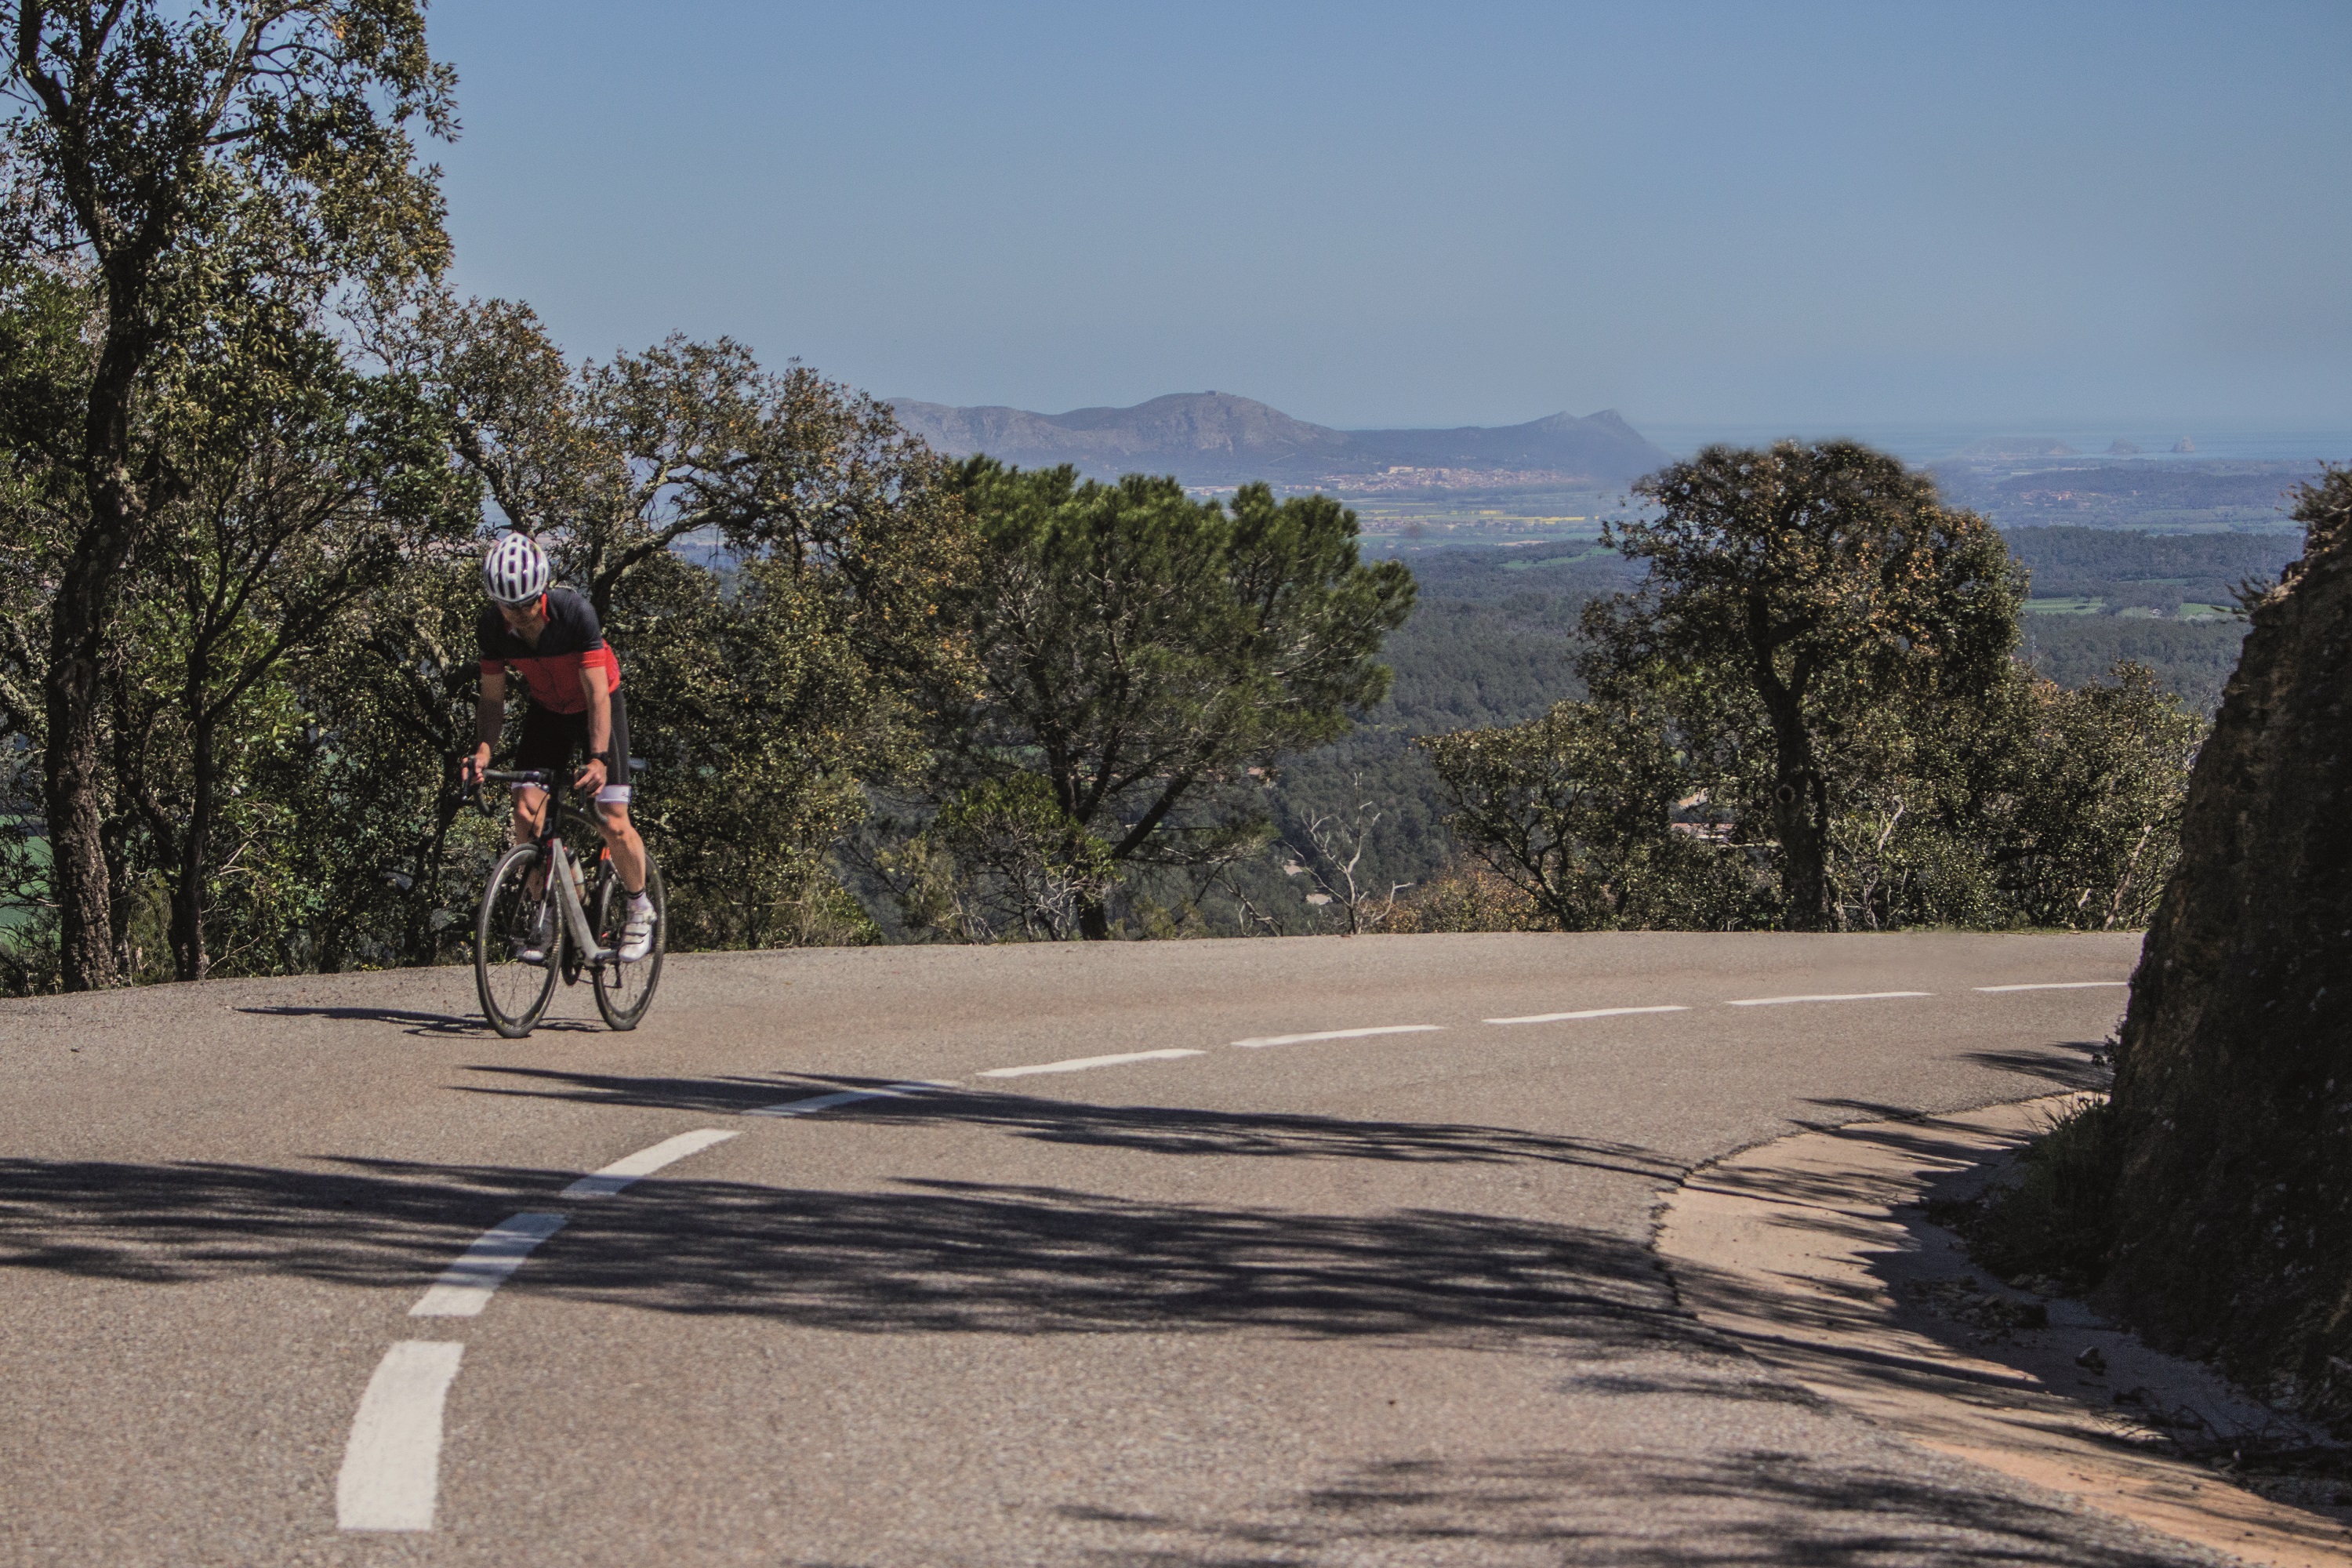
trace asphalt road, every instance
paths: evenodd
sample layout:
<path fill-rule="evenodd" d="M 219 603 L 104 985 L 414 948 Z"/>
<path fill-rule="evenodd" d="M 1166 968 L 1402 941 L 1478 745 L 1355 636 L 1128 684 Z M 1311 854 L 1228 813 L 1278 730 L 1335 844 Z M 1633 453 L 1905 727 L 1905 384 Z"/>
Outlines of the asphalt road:
<path fill-rule="evenodd" d="M 1693 1164 L 1805 1126 L 2018 1100 L 2080 1081 L 2120 1009 L 2137 937 L 1418 936 L 777 953 L 676 960 L 643 1029 L 604 1033 L 583 987 L 533 1038 L 502 1042 L 478 1025 L 467 971 L 252 982 L 0 1005 L 0 1563 L 2135 1563 L 2206 1560 L 1896 1439 L 1776 1378 L 1681 1312 L 1647 1243 L 1659 1195 Z M 1148 1058 L 1013 1076 L 1000 1070 L 1140 1053 Z"/>

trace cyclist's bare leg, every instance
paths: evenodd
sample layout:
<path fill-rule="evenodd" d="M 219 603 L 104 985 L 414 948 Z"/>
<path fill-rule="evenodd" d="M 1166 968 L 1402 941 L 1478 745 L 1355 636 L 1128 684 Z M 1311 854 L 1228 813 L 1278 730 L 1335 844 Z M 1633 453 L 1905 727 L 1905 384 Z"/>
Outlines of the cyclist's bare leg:
<path fill-rule="evenodd" d="M 646 861 L 643 842 L 630 820 L 627 802 L 599 802 L 595 805 L 599 826 L 624 889 L 640 892 L 646 887 Z"/>
<path fill-rule="evenodd" d="M 541 831 L 549 800 L 549 791 L 528 785 L 518 785 L 511 790 L 514 805 L 511 841 L 518 846 L 538 837 Z M 529 884 L 529 892 L 535 898 L 544 889 L 548 868 L 543 864 L 533 872 Z"/>

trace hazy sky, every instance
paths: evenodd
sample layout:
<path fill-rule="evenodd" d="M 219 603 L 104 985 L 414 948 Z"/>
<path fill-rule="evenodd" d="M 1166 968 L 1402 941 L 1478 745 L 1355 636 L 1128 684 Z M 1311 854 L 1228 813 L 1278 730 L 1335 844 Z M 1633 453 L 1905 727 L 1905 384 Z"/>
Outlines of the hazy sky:
<path fill-rule="evenodd" d="M 459 69 L 463 138 L 444 149 L 462 290 L 530 300 L 571 349 L 598 357 L 677 331 L 733 337 L 883 395 L 1055 410 L 1216 388 L 1339 426 L 1507 422 L 1612 405 L 1648 422 L 2069 422 L 2352 427 L 2351 4 L 2084 4 L 1383 5 L 618 4 L 609 0 L 445 0 L 431 12 L 436 50 Z"/>

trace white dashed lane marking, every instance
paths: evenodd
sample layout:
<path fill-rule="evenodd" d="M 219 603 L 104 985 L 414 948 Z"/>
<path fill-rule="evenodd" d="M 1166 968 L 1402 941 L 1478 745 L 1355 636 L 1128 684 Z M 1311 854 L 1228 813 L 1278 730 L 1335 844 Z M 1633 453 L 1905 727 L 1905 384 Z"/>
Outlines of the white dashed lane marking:
<path fill-rule="evenodd" d="M 1868 1000 L 1927 997 L 1935 994 L 1915 991 L 1895 991 L 1878 993 L 1804 994 L 1732 1000 L 1724 1004 L 1732 1006 L 1757 1006 L 1814 1003 L 1833 1003 Z"/>
<path fill-rule="evenodd" d="M 764 1117 L 794 1117 L 809 1114 L 863 1100 L 886 1098 L 907 1098 L 947 1086 L 934 1083 L 900 1083 L 875 1089 L 836 1091 L 746 1110 L 743 1115 Z"/>
<path fill-rule="evenodd" d="M 2129 981 L 2090 981 L 2083 982 L 2021 984 L 1974 987 L 1979 993 L 2001 993 L 2099 988 L 2129 988 Z"/>
<path fill-rule="evenodd" d="M 451 1342 L 403 1342 L 390 1346 L 368 1384 L 352 1428 L 336 1489 L 338 1525 L 347 1531 L 424 1531 L 434 1528 L 445 1399 L 458 1368 L 464 1346 Z"/>
<path fill-rule="evenodd" d="M 617 1161 L 568 1184 L 559 1195 L 571 1198 L 593 1198 L 613 1195 L 673 1163 L 739 1135 L 733 1131 L 704 1128 L 675 1136 Z"/>
<path fill-rule="evenodd" d="M 1232 1046 L 1246 1048 L 1265 1047 L 1335 1039 L 1352 1038 L 1398 1034 L 1439 1031 L 1444 1026 L 1421 1024 L 1354 1028 L 1239 1039 L 1231 1042 Z"/>
<path fill-rule="evenodd" d="M 1601 1008 L 1509 1017 L 1488 1018 L 1483 1021 L 1490 1025 L 1522 1025 L 1627 1016 L 1681 1012 L 1691 1010 L 1686 1005 L 1664 1005 Z"/>
<path fill-rule="evenodd" d="M 1168 1048 L 1138 1052 L 1073 1058 L 1043 1064 L 982 1070 L 977 1076 L 982 1078 L 1013 1078 L 1034 1075 L 1066 1073 L 1139 1062 L 1176 1059 L 1203 1055 L 1199 1049 Z"/>
<path fill-rule="evenodd" d="M 482 1234 L 443 1274 L 410 1310 L 411 1317 L 470 1317 L 479 1315 L 498 1289 L 541 1243 L 551 1237 L 568 1222 L 566 1215 L 537 1212 L 515 1215 Z"/>

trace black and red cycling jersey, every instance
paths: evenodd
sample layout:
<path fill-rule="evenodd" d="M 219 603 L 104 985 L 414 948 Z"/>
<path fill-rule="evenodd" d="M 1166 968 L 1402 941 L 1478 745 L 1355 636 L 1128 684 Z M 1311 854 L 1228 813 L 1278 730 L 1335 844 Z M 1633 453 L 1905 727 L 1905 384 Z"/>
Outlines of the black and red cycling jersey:
<path fill-rule="evenodd" d="M 547 622 L 535 647 L 510 630 L 496 604 L 484 605 L 478 625 L 481 669 L 485 676 L 499 668 L 511 669 L 522 679 L 530 701 L 555 713 L 574 714 L 585 711 L 588 699 L 580 679 L 583 667 L 602 667 L 607 692 L 619 690 L 620 676 L 616 658 L 603 639 L 598 616 L 586 600 L 572 589 L 551 586 L 543 596 L 542 605 Z"/>

